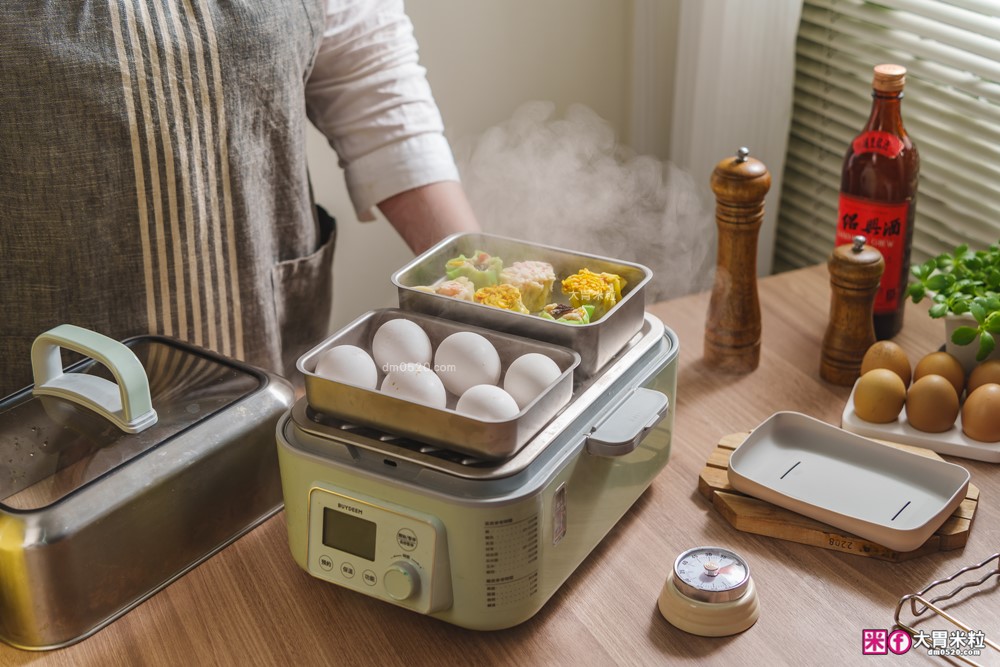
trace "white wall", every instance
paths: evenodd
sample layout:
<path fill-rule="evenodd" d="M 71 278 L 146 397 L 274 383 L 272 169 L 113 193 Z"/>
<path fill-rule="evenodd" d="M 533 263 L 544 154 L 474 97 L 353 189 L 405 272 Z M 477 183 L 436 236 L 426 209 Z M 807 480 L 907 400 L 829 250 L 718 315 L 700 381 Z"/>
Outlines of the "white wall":
<path fill-rule="evenodd" d="M 693 173 L 705 199 L 713 197 L 708 183 L 715 165 L 742 146 L 749 147 L 752 156 L 764 163 L 772 176 L 772 187 L 765 200 L 765 217 L 758 236 L 757 275 L 769 275 L 772 267 L 781 186 L 791 118 L 795 68 L 794 64 L 796 35 L 801 15 L 801 0 L 681 0 L 680 27 L 669 155 L 671 162 Z"/>

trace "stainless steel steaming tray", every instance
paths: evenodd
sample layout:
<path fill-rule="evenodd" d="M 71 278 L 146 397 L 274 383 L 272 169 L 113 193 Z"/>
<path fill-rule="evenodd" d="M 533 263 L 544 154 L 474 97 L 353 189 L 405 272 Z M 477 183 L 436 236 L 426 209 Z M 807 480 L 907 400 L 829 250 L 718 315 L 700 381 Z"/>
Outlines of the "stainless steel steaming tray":
<path fill-rule="evenodd" d="M 307 401 L 314 410 L 359 425 L 367 426 L 483 458 L 498 459 L 509 457 L 531 439 L 569 401 L 573 391 L 573 373 L 580 360 L 578 353 L 547 343 L 479 328 L 414 312 L 407 313 L 397 309 L 384 309 L 368 312 L 299 358 L 297 368 L 304 375 Z M 326 350 L 342 345 L 353 345 L 370 352 L 373 335 L 385 323 L 398 317 L 417 323 L 428 336 L 434 349 L 451 334 L 462 331 L 478 333 L 491 342 L 499 354 L 502 369 L 506 369 L 513 360 L 526 353 L 541 353 L 556 363 L 561 373 L 552 385 L 511 419 L 491 421 L 477 419 L 454 411 L 456 398 L 450 395 L 447 409 L 439 409 L 372 390 L 324 378 L 314 373 L 318 359 Z M 385 374 L 379 369 L 379 385 Z"/>
<path fill-rule="evenodd" d="M 607 364 L 642 326 L 645 306 L 645 288 L 653 274 L 646 266 L 614 259 L 482 233 L 453 235 L 445 239 L 393 274 L 392 281 L 397 286 L 400 309 L 415 311 L 552 343 L 575 350 L 582 356 L 577 375 L 584 377 L 592 375 Z M 597 273 L 604 272 L 620 275 L 627 281 L 621 300 L 597 321 L 583 325 L 568 324 L 427 292 L 417 289 L 440 281 L 445 274 L 445 263 L 459 255 L 472 256 L 478 249 L 502 258 L 505 266 L 518 261 L 535 260 L 549 262 L 553 267 L 558 281 L 585 268 Z M 558 301 L 559 291 L 557 287 L 552 297 Z"/>
<path fill-rule="evenodd" d="M 616 394 L 623 376 L 665 338 L 665 327 L 658 318 L 647 316 L 639 333 L 630 340 L 616 362 L 597 375 L 575 383 L 570 403 L 523 447 L 500 460 L 421 440 L 392 434 L 375 424 L 368 426 L 330 416 L 314 409 L 311 400 L 298 400 L 292 409 L 286 426 L 298 428 L 303 443 L 318 454 L 337 457 L 344 449 L 332 443 L 348 444 L 373 457 L 379 464 L 386 455 L 398 461 L 441 473 L 449 477 L 476 480 L 509 478 L 521 472 L 578 421 L 591 419 L 588 409 L 601 398 Z M 621 435 L 595 429 L 588 436 L 588 443 L 605 451 L 616 448 L 622 452 L 637 443 L 644 431 L 628 434 L 623 441 Z M 670 332 L 671 352 L 677 354 L 678 343 Z M 672 411 L 674 406 L 664 403 L 662 409 Z"/>

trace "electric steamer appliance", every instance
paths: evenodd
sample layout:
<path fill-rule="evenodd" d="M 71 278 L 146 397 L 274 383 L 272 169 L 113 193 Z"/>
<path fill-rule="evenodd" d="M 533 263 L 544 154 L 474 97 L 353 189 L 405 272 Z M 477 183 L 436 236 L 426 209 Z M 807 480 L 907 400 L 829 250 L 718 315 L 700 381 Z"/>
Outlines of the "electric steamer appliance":
<path fill-rule="evenodd" d="M 508 628 L 532 617 L 626 512 L 669 461 L 679 345 L 675 333 L 644 311 L 644 290 L 651 272 L 640 265 L 482 234 L 452 235 L 393 275 L 402 308 L 370 312 L 299 358 L 307 393 L 278 421 L 278 451 L 291 553 L 298 564 L 315 577 L 459 626 L 483 630 Z M 545 353 L 559 365 L 561 376 L 512 420 L 482 421 L 325 379 L 314 373 L 318 356 L 341 343 L 364 347 L 381 324 L 400 316 L 420 323 L 435 345 L 454 331 L 473 330 L 489 338 L 505 365 L 528 350 Z M 471 256 L 480 248 L 509 262 L 531 259 L 551 262 L 559 279 L 582 268 L 619 274 L 629 281 L 619 303 L 593 324 L 571 325 L 445 297 L 413 288 L 441 280 L 445 261 L 460 254 Z"/>

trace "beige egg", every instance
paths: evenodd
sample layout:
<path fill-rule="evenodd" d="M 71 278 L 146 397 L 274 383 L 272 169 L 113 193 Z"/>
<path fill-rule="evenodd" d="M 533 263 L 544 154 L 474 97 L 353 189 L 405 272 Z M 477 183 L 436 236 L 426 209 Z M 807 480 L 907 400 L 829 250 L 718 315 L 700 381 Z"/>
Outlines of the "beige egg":
<path fill-rule="evenodd" d="M 859 418 L 872 423 L 887 423 L 896 419 L 901 411 L 906 397 L 906 388 L 901 378 L 893 371 L 881 367 L 870 371 L 861 376 L 855 387 L 854 394 L 854 409 Z"/>
<path fill-rule="evenodd" d="M 915 381 L 922 377 L 929 375 L 939 375 L 951 382 L 958 396 L 961 397 L 965 383 L 965 372 L 960 362 L 952 355 L 943 351 L 937 351 L 924 356 L 917 364 L 914 370 L 913 379 Z"/>
<path fill-rule="evenodd" d="M 877 342 L 870 346 L 863 357 L 860 371 L 862 375 L 875 368 L 885 368 L 896 372 L 903 381 L 905 386 L 909 386 L 912 375 L 910 362 L 904 350 L 895 342 L 886 340 Z"/>
<path fill-rule="evenodd" d="M 991 383 L 1000 384 L 1000 360 L 996 359 L 992 359 L 983 362 L 977 365 L 972 371 L 968 379 L 966 389 L 969 394 L 982 385 Z"/>
<path fill-rule="evenodd" d="M 954 387 L 949 380 L 941 376 L 932 374 L 921 377 L 914 381 L 907 394 L 906 401 L 907 420 L 913 427 L 925 432 L 938 433 L 946 431 L 954 425 L 960 410 L 959 399 Z"/>
<path fill-rule="evenodd" d="M 1000 384 L 988 383 L 979 387 L 969 394 L 962 409 L 962 418 L 963 432 L 972 439 L 985 442 L 995 442 L 1000 441 Z"/>

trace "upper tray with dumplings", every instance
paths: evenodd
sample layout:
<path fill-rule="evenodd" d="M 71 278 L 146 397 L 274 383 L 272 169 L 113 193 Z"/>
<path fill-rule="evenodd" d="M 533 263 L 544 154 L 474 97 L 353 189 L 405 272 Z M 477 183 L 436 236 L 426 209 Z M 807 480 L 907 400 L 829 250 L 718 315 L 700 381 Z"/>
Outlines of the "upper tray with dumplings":
<path fill-rule="evenodd" d="M 645 288 L 652 276 L 651 270 L 640 264 L 482 233 L 451 235 L 394 273 L 391 280 L 397 287 L 400 308 L 557 344 L 577 351 L 582 359 L 576 373 L 587 378 L 605 366 L 643 326 L 645 307 Z"/>

